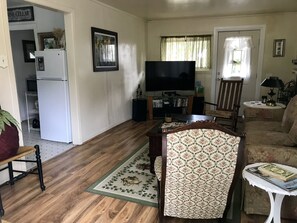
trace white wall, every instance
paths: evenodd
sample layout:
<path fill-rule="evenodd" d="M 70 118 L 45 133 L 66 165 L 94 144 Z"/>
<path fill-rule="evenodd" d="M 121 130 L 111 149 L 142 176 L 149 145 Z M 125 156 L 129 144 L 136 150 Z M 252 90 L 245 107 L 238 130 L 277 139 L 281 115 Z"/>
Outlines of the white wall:
<path fill-rule="evenodd" d="M 11 45 L 8 25 L 7 16 L 6 0 L 0 0 L 0 31 L 1 29 L 0 36 L 0 56 L 1 60 L 0 67 L 0 104 L 2 108 L 10 112 L 18 121 L 20 120 L 19 109 L 17 94 L 15 77 L 13 65 L 13 61 L 11 51 Z M 19 142 L 22 143 L 22 136 Z"/>
<path fill-rule="evenodd" d="M 27 116 L 26 115 L 25 92 L 27 91 L 26 86 L 26 79 L 30 77 L 31 76 L 36 76 L 35 73 L 35 66 L 34 62 L 25 62 L 24 59 L 22 40 L 33 40 L 34 42 L 34 34 L 33 30 L 22 30 L 18 31 L 11 31 L 10 34 L 12 47 L 13 57 L 15 72 L 19 103 L 21 120 L 26 120 Z"/>
<path fill-rule="evenodd" d="M 265 44 L 264 51 L 263 70 L 261 74 L 263 80 L 268 73 L 281 77 L 285 83 L 293 78 L 291 72 L 293 65 L 291 60 L 297 57 L 297 43 L 296 39 L 297 33 L 297 29 L 293 21 L 297 21 L 297 13 L 281 13 L 277 14 L 260 15 L 250 16 L 241 16 L 219 17 L 206 17 L 183 19 L 161 20 L 148 21 L 148 37 L 147 35 L 148 43 L 147 52 L 148 60 L 160 60 L 160 36 L 177 35 L 210 34 L 213 34 L 215 27 L 246 26 L 251 25 L 266 25 Z M 284 57 L 272 57 L 273 41 L 275 39 L 286 39 L 286 51 Z M 206 100 L 210 100 L 211 80 L 211 72 L 207 73 L 199 73 L 196 75 L 196 79 L 201 80 L 206 89 Z M 266 89 L 261 89 L 265 91 Z"/>
<path fill-rule="evenodd" d="M 105 131 L 127 120 L 131 119 L 132 102 L 132 98 L 139 82 L 143 82 L 144 63 L 146 55 L 145 50 L 145 21 L 139 18 L 101 4 L 95 1 L 76 0 L 78 1 L 65 0 L 62 2 L 58 0 L 31 0 L 27 2 L 32 2 L 51 8 L 60 10 L 65 12 L 65 25 L 69 71 L 71 110 L 73 128 L 73 139 L 75 144 L 80 144 Z M 91 32 L 91 27 L 95 27 L 110 30 L 118 33 L 119 63 L 119 71 L 101 72 L 93 72 L 92 63 Z"/>
<path fill-rule="evenodd" d="M 16 85 L 14 70 L 13 65 L 13 60 L 11 50 L 11 45 L 8 25 L 7 16 L 7 9 L 6 0 L 0 0 L 0 60 L 0 104 L 2 108 L 8 111 L 20 122 L 20 118 L 18 101 Z M 8 179 L 8 171 L 2 171 L 0 174 L 0 184 Z M 23 145 L 23 140 L 22 135 L 23 134 L 19 133 L 19 139 L 20 145 Z M 25 169 L 25 163 L 23 166 Z"/>
<path fill-rule="evenodd" d="M 34 10 L 35 20 L 38 32 L 49 32 L 53 31 L 54 28 L 59 28 L 64 29 L 64 15 L 63 13 L 54 11 L 39 7 L 35 6 L 34 5 Z"/>

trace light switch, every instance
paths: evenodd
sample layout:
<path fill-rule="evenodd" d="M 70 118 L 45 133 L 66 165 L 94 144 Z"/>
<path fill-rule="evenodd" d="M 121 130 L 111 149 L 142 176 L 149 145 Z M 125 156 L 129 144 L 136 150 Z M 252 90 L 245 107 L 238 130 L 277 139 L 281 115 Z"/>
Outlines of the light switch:
<path fill-rule="evenodd" d="M 0 55 L 0 66 L 1 68 L 5 68 L 8 67 L 8 63 L 7 56 L 5 55 Z"/>

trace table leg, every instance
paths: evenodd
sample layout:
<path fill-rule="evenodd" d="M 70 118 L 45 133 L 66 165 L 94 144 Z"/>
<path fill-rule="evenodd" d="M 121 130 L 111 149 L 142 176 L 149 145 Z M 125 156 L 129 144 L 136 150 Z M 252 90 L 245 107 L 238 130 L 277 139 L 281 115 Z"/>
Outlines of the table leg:
<path fill-rule="evenodd" d="M 150 157 L 150 172 L 153 174 L 155 174 L 154 168 L 154 164 L 156 157 L 154 156 L 155 157 Z"/>
<path fill-rule="evenodd" d="M 270 200 L 271 207 L 270 209 L 270 213 L 265 223 L 269 223 L 273 221 L 275 223 L 281 223 L 281 215 L 280 217 L 282 202 L 285 195 L 277 194 L 275 194 L 275 198 L 273 194 L 274 193 L 268 192 Z"/>

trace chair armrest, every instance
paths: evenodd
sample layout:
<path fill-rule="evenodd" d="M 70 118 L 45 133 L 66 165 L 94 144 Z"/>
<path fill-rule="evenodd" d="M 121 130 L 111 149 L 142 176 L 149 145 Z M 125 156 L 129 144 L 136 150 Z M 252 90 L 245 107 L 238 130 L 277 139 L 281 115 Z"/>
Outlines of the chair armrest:
<path fill-rule="evenodd" d="M 213 105 L 213 106 L 217 106 L 217 104 L 209 102 L 205 102 L 204 100 L 204 104 Z"/>
<path fill-rule="evenodd" d="M 203 114 L 206 115 L 207 113 L 207 111 L 211 110 L 211 106 L 217 107 L 217 104 L 209 102 L 204 101 L 203 104 L 204 104 L 203 109 Z"/>

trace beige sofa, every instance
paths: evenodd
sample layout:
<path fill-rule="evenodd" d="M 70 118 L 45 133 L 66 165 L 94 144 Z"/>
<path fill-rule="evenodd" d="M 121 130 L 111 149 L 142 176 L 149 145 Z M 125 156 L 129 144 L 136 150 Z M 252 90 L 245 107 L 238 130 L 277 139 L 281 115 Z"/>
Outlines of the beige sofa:
<path fill-rule="evenodd" d="M 245 164 L 248 164 L 260 162 L 273 162 L 297 167 L 297 96 L 294 96 L 285 109 L 274 110 L 272 109 L 254 111 L 246 108 L 244 112 L 245 120 L 245 125 L 244 127 L 246 134 Z M 255 187 L 250 186 L 245 180 L 243 183 L 243 205 L 244 211 L 248 214 L 253 214 L 268 215 L 270 210 L 270 202 L 267 192 Z M 289 197 L 285 196 L 282 207 L 282 218 L 297 219 L 297 197 Z"/>

